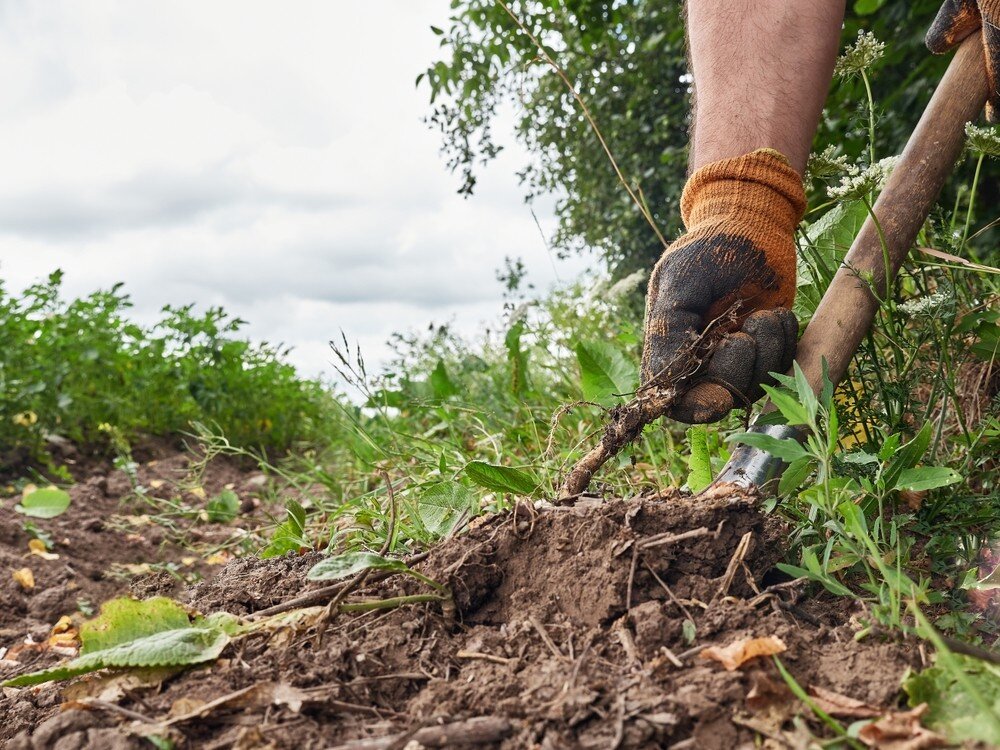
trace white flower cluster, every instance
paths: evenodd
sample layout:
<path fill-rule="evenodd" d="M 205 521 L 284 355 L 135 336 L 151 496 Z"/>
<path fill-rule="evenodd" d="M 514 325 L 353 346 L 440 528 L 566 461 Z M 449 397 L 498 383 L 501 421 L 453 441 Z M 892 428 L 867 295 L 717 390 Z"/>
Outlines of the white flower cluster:
<path fill-rule="evenodd" d="M 941 306 L 950 300 L 950 295 L 944 292 L 939 291 L 928 295 L 911 299 L 899 305 L 898 309 L 905 314 L 911 316 L 928 315 Z"/>
<path fill-rule="evenodd" d="M 848 165 L 845 174 L 838 185 L 828 187 L 828 195 L 832 198 L 840 200 L 849 200 L 861 198 L 881 189 L 899 160 L 899 156 L 892 156 L 881 160 L 863 170 L 855 165 Z"/>
<path fill-rule="evenodd" d="M 967 123 L 965 128 L 966 142 L 969 149 L 974 152 L 983 154 L 990 157 L 1000 157 L 1000 129 L 988 127 L 979 127 L 971 123 Z"/>
<path fill-rule="evenodd" d="M 829 144 L 822 152 L 811 154 L 807 164 L 807 172 L 810 179 L 841 175 L 849 172 L 853 166 L 846 155 L 836 155 L 837 147 Z"/>
<path fill-rule="evenodd" d="M 872 33 L 860 30 L 855 44 L 847 49 L 837 60 L 834 71 L 835 75 L 847 78 L 860 74 L 871 66 L 883 56 L 885 48 L 885 43 L 878 40 Z"/>

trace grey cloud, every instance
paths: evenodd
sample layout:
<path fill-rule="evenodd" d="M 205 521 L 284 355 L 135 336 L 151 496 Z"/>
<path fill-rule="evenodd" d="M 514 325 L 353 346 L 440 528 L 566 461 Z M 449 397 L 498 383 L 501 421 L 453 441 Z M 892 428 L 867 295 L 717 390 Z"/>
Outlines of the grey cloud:
<path fill-rule="evenodd" d="M 291 207 L 303 211 L 320 211 L 344 208 L 355 202 L 350 197 L 329 193 L 283 190 L 258 184 L 217 167 L 194 174 L 155 172 L 139 173 L 126 180 L 94 190 L 60 187 L 6 196 L 0 198 L 0 233 L 43 239 L 62 240 L 94 239 L 117 231 L 150 228 L 161 229 L 185 225 L 214 212 L 232 209 L 259 209 L 269 206 Z"/>

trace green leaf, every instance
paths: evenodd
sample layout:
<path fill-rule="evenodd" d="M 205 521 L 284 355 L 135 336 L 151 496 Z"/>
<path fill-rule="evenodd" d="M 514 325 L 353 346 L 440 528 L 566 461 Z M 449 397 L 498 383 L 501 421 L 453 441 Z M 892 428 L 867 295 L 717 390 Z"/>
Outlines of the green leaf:
<path fill-rule="evenodd" d="M 902 446 L 898 451 L 894 450 L 891 454 L 892 459 L 885 471 L 882 480 L 886 489 L 892 489 L 897 487 L 901 473 L 905 470 L 915 467 L 926 451 L 929 445 L 932 433 L 932 424 L 928 421 L 924 423 L 921 429 L 913 439 Z M 901 440 L 900 436 L 894 435 L 897 441 Z"/>
<path fill-rule="evenodd" d="M 793 362 L 793 373 L 796 386 L 796 390 L 799 400 L 811 419 L 815 419 L 818 411 L 819 403 L 815 394 L 798 362 Z"/>
<path fill-rule="evenodd" d="M 708 431 L 704 425 L 691 426 L 687 431 L 687 436 L 690 448 L 690 455 L 688 460 L 689 474 L 687 481 L 688 488 L 693 492 L 699 492 L 713 482 L 710 457 L 708 445 Z"/>
<path fill-rule="evenodd" d="M 350 577 L 366 570 L 382 570 L 394 572 L 404 572 L 410 569 L 403 561 L 387 558 L 371 552 L 360 551 L 347 553 L 322 560 L 311 568 L 306 576 L 310 580 L 339 580 Z"/>
<path fill-rule="evenodd" d="M 232 520 L 238 515 L 240 508 L 240 500 L 237 494 L 233 490 L 225 489 L 209 501 L 206 507 L 206 510 L 209 520 L 216 523 L 226 523 Z"/>
<path fill-rule="evenodd" d="M 56 667 L 20 676 L 7 681 L 2 685 L 16 687 L 71 677 L 100 669 L 119 667 L 179 666 L 200 663 L 217 658 L 239 628 L 237 618 L 226 613 L 216 613 L 208 618 L 196 618 L 193 622 L 181 605 L 165 596 L 140 601 L 126 598 L 113 599 L 104 604 L 98 617 L 83 624 L 80 631 L 82 645 L 80 656 Z"/>
<path fill-rule="evenodd" d="M 288 500 L 286 505 L 287 515 L 285 521 L 278 525 L 274 531 L 267 547 L 261 551 L 260 556 L 265 559 L 282 555 L 290 551 L 296 551 L 302 548 L 308 548 L 312 545 L 305 532 L 306 516 L 305 510 L 296 500 Z"/>
<path fill-rule="evenodd" d="M 51 485 L 50 487 L 37 489 L 24 496 L 21 503 L 14 506 L 14 510 L 22 514 L 30 517 L 46 519 L 57 517 L 67 510 L 71 502 L 70 494 Z"/>
<path fill-rule="evenodd" d="M 762 433 L 750 432 L 741 432 L 729 436 L 728 441 L 741 443 L 762 449 L 782 460 L 788 462 L 792 462 L 800 458 L 810 456 L 799 442 L 792 438 L 777 438 Z"/>
<path fill-rule="evenodd" d="M 916 491 L 933 489 L 954 484 L 962 480 L 961 475 L 954 470 L 946 467 L 916 467 L 902 471 L 895 486 L 898 489 L 902 489 Z"/>
<path fill-rule="evenodd" d="M 811 456 L 802 456 L 792 461 L 784 471 L 779 481 L 778 489 L 779 495 L 788 495 L 797 489 L 805 480 L 814 468 L 813 459 Z"/>
<path fill-rule="evenodd" d="M 941 665 L 939 656 L 939 664 L 909 676 L 902 685 L 912 708 L 926 702 L 928 709 L 925 720 L 930 727 L 943 733 L 954 743 L 973 742 L 979 741 L 989 746 L 1000 746 L 1000 733 L 997 729 L 997 723 L 987 720 L 980 705 L 953 672 Z M 950 658 L 960 666 L 966 680 L 993 709 L 994 714 L 1000 716 L 1000 681 L 994 667 L 978 660 L 953 653 Z"/>
<path fill-rule="evenodd" d="M 860 15 L 869 15 L 880 9 L 885 4 L 886 0 L 856 0 L 854 4 L 854 12 Z"/>
<path fill-rule="evenodd" d="M 786 391 L 767 386 L 762 386 L 770 399 L 785 418 L 788 425 L 798 425 L 809 424 L 811 417 L 808 409 L 800 401 L 797 397 Z"/>
<path fill-rule="evenodd" d="M 448 373 L 443 361 L 439 360 L 435 368 L 431 373 L 429 377 L 430 384 L 435 397 L 439 399 L 444 399 L 459 392 L 458 388 L 451 379 Z"/>
<path fill-rule="evenodd" d="M 585 399 L 607 406 L 620 401 L 619 395 L 632 393 L 636 389 L 638 381 L 638 366 L 621 351 L 613 345 L 607 342 L 593 341 L 595 342 L 579 342 L 574 348 L 580 368 L 581 378 L 580 385 Z"/>
<path fill-rule="evenodd" d="M 519 495 L 530 496 L 538 486 L 538 481 L 528 473 L 514 468 L 490 464 L 482 461 L 472 461 L 466 465 L 464 472 L 472 482 L 479 486 L 492 491 Z"/>
<path fill-rule="evenodd" d="M 435 484 L 425 489 L 420 495 L 418 503 L 418 512 L 422 523 L 429 532 L 437 536 L 447 535 L 461 519 L 464 515 L 475 512 L 477 504 L 477 497 L 469 488 L 459 482 L 448 481 Z"/>
<path fill-rule="evenodd" d="M 519 395 L 527 391 L 529 386 L 527 378 L 528 358 L 521 345 L 521 340 L 525 330 L 525 324 L 523 319 L 518 319 L 505 334 L 504 344 L 507 351 L 507 356 L 511 371 L 511 387 L 514 394 Z"/>
<path fill-rule="evenodd" d="M 806 323 L 815 311 L 833 276 L 868 215 L 866 207 L 861 200 L 840 204 L 828 211 L 806 230 L 808 246 L 799 256 L 797 292 L 793 310 L 802 324 Z"/>

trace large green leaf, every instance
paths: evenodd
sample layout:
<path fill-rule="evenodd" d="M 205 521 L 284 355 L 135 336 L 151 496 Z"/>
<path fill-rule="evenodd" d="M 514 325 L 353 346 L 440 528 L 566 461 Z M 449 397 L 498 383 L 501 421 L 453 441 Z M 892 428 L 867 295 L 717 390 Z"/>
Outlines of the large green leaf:
<path fill-rule="evenodd" d="M 67 510 L 71 502 L 70 494 L 60 489 L 53 486 L 36 489 L 22 497 L 22 502 L 14 507 L 15 511 L 30 517 L 46 519 L 52 518 L 60 515 Z"/>
<path fill-rule="evenodd" d="M 447 481 L 435 484 L 425 489 L 420 495 L 418 501 L 418 512 L 422 523 L 430 533 L 440 536 L 448 534 L 461 519 L 464 514 L 476 511 L 477 496 L 466 486 L 458 482 Z"/>
<path fill-rule="evenodd" d="M 610 405 L 619 401 L 618 395 L 631 393 L 636 389 L 638 382 L 638 366 L 615 346 L 607 342 L 593 341 L 595 342 L 579 342 L 574 348 L 580 368 L 581 377 L 580 384 L 585 399 L 604 405 Z"/>
<path fill-rule="evenodd" d="M 443 361 L 439 360 L 435 368 L 430 374 L 429 379 L 430 384 L 435 397 L 439 399 L 444 399 L 459 392 L 458 388 L 451 379 Z"/>
<path fill-rule="evenodd" d="M 928 490 L 950 485 L 961 481 L 961 475 L 953 469 L 946 467 L 916 467 L 902 471 L 896 484 L 896 488 L 915 491 Z"/>
<path fill-rule="evenodd" d="M 791 462 L 809 455 L 805 449 L 793 438 L 782 439 L 761 433 L 753 432 L 741 432 L 729 436 L 728 441 L 742 443 L 762 449 L 786 462 Z"/>
<path fill-rule="evenodd" d="M 687 480 L 687 486 L 693 492 L 699 492 L 712 483 L 712 473 L 708 442 L 708 435 L 707 428 L 703 425 L 688 427 L 687 434 L 690 450 L 690 456 L 688 461 L 689 473 Z"/>
<path fill-rule="evenodd" d="M 472 461 L 467 464 L 464 471 L 471 481 L 479 486 L 492 491 L 527 496 L 533 494 L 539 483 L 536 479 L 526 472 L 514 468 L 491 464 L 481 461 Z"/>
<path fill-rule="evenodd" d="M 5 682 L 4 686 L 17 687 L 70 677 L 105 668 L 180 666 L 200 663 L 217 658 L 239 628 L 236 618 L 226 613 L 217 613 L 207 618 L 196 618 L 192 621 L 182 605 L 166 597 L 156 597 L 148 600 L 114 599 L 103 604 L 99 616 L 81 626 L 81 652 L 79 656 L 59 666 L 17 677 Z"/>
<path fill-rule="evenodd" d="M 797 278 L 797 293 L 793 310 L 803 324 L 813 315 L 834 274 L 868 215 L 865 205 L 860 200 L 840 204 L 824 214 L 805 231 L 809 246 L 800 254 Z"/>
<path fill-rule="evenodd" d="M 312 580 L 340 580 L 349 577 L 366 570 L 382 570 L 394 572 L 404 572 L 408 570 L 407 565 L 401 561 L 384 557 L 375 553 L 363 551 L 345 553 L 340 555 L 322 560 L 310 569 L 306 577 Z"/>
<path fill-rule="evenodd" d="M 960 667 L 965 675 L 965 684 L 958 680 L 953 672 L 942 666 L 937 665 L 910 676 L 903 682 L 903 689 L 907 693 L 909 704 L 914 707 L 926 702 L 928 709 L 925 720 L 933 728 L 944 733 L 952 742 L 979 741 L 993 747 L 1000 746 L 1000 735 L 996 720 L 990 721 L 983 713 L 980 705 L 966 688 L 971 686 L 991 706 L 995 715 L 1000 717 L 1000 671 L 995 666 L 953 653 L 951 657 Z"/>

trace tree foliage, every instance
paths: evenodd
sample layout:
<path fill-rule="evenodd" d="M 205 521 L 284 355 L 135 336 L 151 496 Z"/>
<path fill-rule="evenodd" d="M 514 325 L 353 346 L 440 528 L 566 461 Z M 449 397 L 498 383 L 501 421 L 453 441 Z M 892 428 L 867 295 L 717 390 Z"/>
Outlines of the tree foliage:
<path fill-rule="evenodd" d="M 454 0 L 449 27 L 433 30 L 441 36 L 442 57 L 417 79 L 429 85 L 432 107 L 429 123 L 440 130 L 450 167 L 461 176 L 460 193 L 472 194 L 479 169 L 503 148 L 494 127 L 512 103 L 517 136 L 533 157 L 520 174 L 529 200 L 540 193 L 556 194 L 559 225 L 553 244 L 562 253 L 591 248 L 603 254 L 617 277 L 651 266 L 663 247 L 619 183 L 594 133 L 562 80 L 538 53 L 537 47 L 497 0 Z M 511 0 L 508 7 L 542 44 L 584 98 L 627 179 L 639 189 L 657 223 L 668 239 L 680 230 L 676 207 L 686 174 L 690 87 L 685 47 L 682 4 L 672 0 Z M 855 0 L 849 7 L 843 34 L 846 44 L 863 28 L 890 43 L 872 81 L 879 110 L 876 150 L 881 157 L 899 152 L 947 64 L 947 58 L 930 56 L 922 39 L 940 1 Z M 852 161 L 863 157 L 867 146 L 867 114 L 861 81 L 839 80 L 833 84 L 815 145 L 818 150 L 832 144 Z"/>

